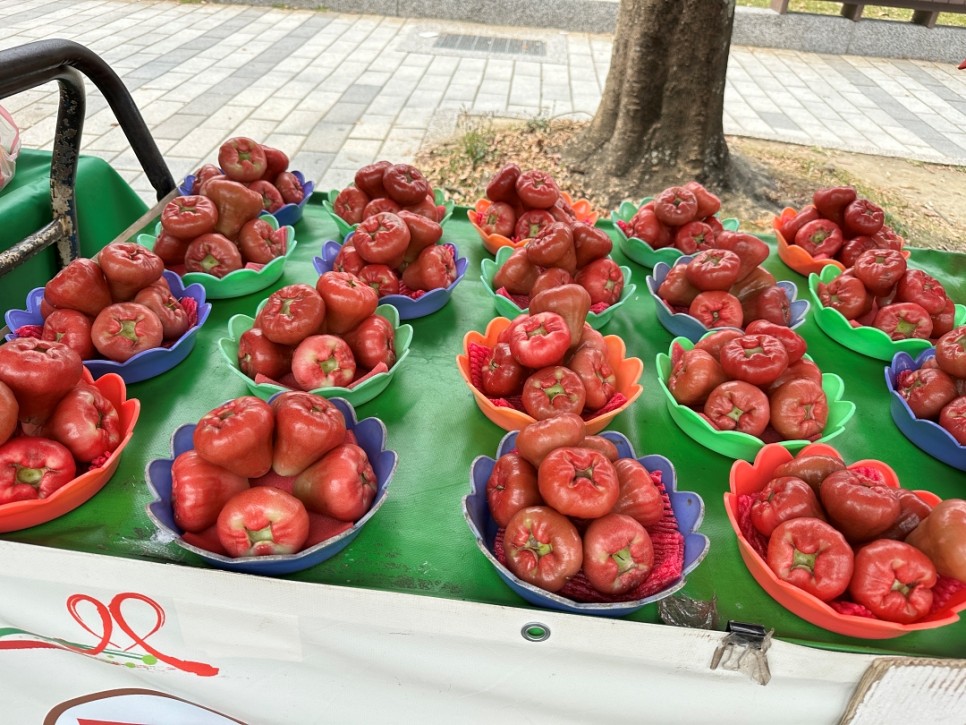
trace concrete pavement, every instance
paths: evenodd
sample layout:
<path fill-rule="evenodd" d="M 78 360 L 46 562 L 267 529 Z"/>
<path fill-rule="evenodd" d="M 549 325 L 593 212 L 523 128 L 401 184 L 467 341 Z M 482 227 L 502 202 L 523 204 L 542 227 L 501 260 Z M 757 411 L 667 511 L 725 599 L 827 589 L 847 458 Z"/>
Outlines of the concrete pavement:
<path fill-rule="evenodd" d="M 176 179 L 215 159 L 218 146 L 232 135 L 246 135 L 285 150 L 298 168 L 321 189 L 345 186 L 357 168 L 378 158 L 407 161 L 424 142 L 451 134 L 461 113 L 527 118 L 561 116 L 591 117 L 598 104 L 611 54 L 611 35 L 465 23 L 242 5 L 181 3 L 157 0 L 0 0 L 0 49 L 44 38 L 68 38 L 91 48 L 110 64 L 129 88 Z M 725 132 L 730 134 L 966 166 L 966 73 L 947 63 L 808 53 L 735 45 L 732 49 L 725 101 Z M 90 85 L 82 151 L 107 159 L 148 202 L 155 197 L 127 141 L 101 95 Z M 55 83 L 1 100 L 21 126 L 25 147 L 51 148 L 58 100 Z"/>

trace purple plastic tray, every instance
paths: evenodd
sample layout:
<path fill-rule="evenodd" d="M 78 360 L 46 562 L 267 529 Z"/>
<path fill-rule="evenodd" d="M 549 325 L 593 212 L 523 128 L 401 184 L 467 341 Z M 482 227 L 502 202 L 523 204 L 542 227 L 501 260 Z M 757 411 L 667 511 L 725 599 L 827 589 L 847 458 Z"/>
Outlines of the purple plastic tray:
<path fill-rule="evenodd" d="M 297 178 L 304 190 L 303 200 L 299 204 L 290 203 L 284 205 L 272 214 L 278 222 L 279 226 L 292 226 L 301 219 L 305 204 L 314 190 L 314 182 L 306 181 L 301 171 L 292 171 L 293 175 Z M 191 190 L 194 184 L 195 176 L 189 173 L 178 187 L 178 194 L 186 196 L 191 194 Z"/>
<path fill-rule="evenodd" d="M 935 357 L 935 347 L 930 347 L 922 352 L 914 359 L 906 352 L 897 353 L 889 366 L 885 368 L 885 382 L 890 394 L 890 410 L 895 424 L 904 435 L 918 447 L 933 457 L 955 468 L 966 471 L 966 448 L 962 445 L 947 431 L 932 420 L 917 418 L 906 401 L 897 391 L 899 375 L 905 371 L 918 370 L 929 360 Z"/>
<path fill-rule="evenodd" d="M 336 555 L 352 542 L 384 503 L 397 465 L 396 451 L 385 449 L 386 427 L 379 418 L 368 418 L 358 422 L 352 405 L 341 398 L 330 398 L 345 418 L 347 430 L 353 431 L 359 446 L 365 450 L 378 480 L 376 496 L 368 512 L 348 530 L 295 554 L 234 558 L 211 552 L 188 543 L 181 538 L 183 531 L 175 524 L 171 499 L 171 470 L 175 457 L 193 448 L 194 423 L 181 426 L 171 436 L 171 457 L 149 461 L 146 469 L 146 480 L 155 499 L 147 506 L 147 513 L 159 529 L 171 536 L 179 546 L 197 555 L 214 567 L 236 572 L 274 576 L 287 574 L 310 568 Z"/>
<path fill-rule="evenodd" d="M 467 259 L 459 256 L 458 247 L 450 242 L 444 242 L 453 248 L 457 274 L 456 279 L 449 286 L 428 291 L 416 300 L 401 294 L 387 295 L 380 298 L 380 303 L 391 304 L 399 313 L 400 320 L 408 320 L 426 316 L 439 310 L 448 302 L 455 288 L 464 277 L 468 267 Z M 322 257 L 313 257 L 313 266 L 319 275 L 332 270 L 335 259 L 342 247 L 339 242 L 330 240 L 324 243 L 322 249 Z M 345 239 L 351 238 L 353 231 Z"/>
<path fill-rule="evenodd" d="M 663 599 L 683 587 L 687 576 L 706 556 L 710 543 L 706 535 L 696 532 L 704 517 L 704 502 L 698 494 L 686 491 L 677 491 L 675 469 L 668 459 L 659 455 L 637 457 L 628 439 L 618 432 L 606 431 L 601 434 L 617 446 L 620 457 L 635 458 L 650 471 L 661 471 L 663 484 L 668 494 L 672 508 L 685 541 L 684 564 L 681 576 L 677 581 L 662 591 L 642 599 L 615 603 L 581 603 L 539 588 L 518 578 L 499 562 L 493 552 L 498 527 L 490 514 L 486 492 L 486 485 L 497 460 L 483 455 L 473 461 L 470 476 L 470 493 L 462 499 L 463 514 L 476 540 L 477 546 L 495 568 L 501 579 L 516 593 L 531 604 L 564 612 L 616 617 L 627 615 L 650 603 Z M 516 448 L 517 431 L 505 435 L 498 448 L 496 459 Z"/>
<path fill-rule="evenodd" d="M 83 361 L 95 379 L 107 373 L 117 373 L 128 385 L 160 375 L 178 365 L 193 349 L 198 331 L 208 318 L 212 304 L 207 302 L 204 286 L 196 283 L 185 287 L 181 278 L 170 270 L 164 270 L 163 274 L 175 298 L 192 297 L 197 303 L 197 323 L 169 347 L 159 347 L 143 351 L 122 362 L 97 358 Z M 5 322 L 12 332 L 25 325 L 44 325 L 40 307 L 44 294 L 44 287 L 32 289 L 26 299 L 27 310 L 9 310 L 5 315 Z M 5 336 L 8 341 L 16 337 L 15 331 Z"/>
<path fill-rule="evenodd" d="M 651 275 L 646 277 L 647 287 L 656 304 L 657 317 L 663 326 L 674 335 L 688 338 L 691 342 L 696 342 L 711 330 L 690 314 L 674 312 L 658 295 L 657 290 L 666 277 L 671 267 L 664 262 L 658 262 L 654 267 Z M 787 281 L 778 281 L 777 285 L 785 292 L 791 307 L 791 319 L 789 327 L 794 330 L 804 322 L 810 305 L 808 301 L 796 299 L 798 289 L 794 283 Z M 692 260 L 692 255 L 678 257 L 674 266 L 686 264 Z"/>

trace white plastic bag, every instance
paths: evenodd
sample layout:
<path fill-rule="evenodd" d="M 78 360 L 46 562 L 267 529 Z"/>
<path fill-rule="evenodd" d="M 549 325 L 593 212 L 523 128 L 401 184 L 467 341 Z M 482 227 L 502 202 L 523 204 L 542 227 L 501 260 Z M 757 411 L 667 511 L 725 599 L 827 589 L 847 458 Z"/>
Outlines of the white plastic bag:
<path fill-rule="evenodd" d="M 19 130 L 12 117 L 4 108 L 0 105 L 0 191 L 13 179 L 20 148 L 20 141 Z"/>

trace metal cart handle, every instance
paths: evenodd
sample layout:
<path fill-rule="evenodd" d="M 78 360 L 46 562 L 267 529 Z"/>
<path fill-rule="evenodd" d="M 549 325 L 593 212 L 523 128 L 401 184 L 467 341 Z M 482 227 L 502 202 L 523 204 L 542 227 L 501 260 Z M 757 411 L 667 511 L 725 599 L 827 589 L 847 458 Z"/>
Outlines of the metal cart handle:
<path fill-rule="evenodd" d="M 65 39 L 48 39 L 34 42 L 0 51 L 0 99 L 54 80 L 59 81 L 60 101 L 51 165 L 51 201 L 53 221 L 0 254 L 0 277 L 51 245 L 57 244 L 60 265 L 65 266 L 79 255 L 75 197 L 74 193 L 81 137 L 86 109 L 85 90 L 81 72 L 91 80 L 107 100 L 160 201 L 174 191 L 175 183 L 159 150 L 130 94 L 117 74 L 96 54 L 80 44 Z"/>

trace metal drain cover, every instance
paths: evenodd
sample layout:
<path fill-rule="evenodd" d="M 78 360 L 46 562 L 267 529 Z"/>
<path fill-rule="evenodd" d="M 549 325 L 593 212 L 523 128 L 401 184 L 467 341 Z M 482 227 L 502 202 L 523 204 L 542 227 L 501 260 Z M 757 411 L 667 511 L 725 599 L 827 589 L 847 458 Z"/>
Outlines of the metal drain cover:
<path fill-rule="evenodd" d="M 534 40 L 487 36 L 456 34 L 441 34 L 434 43 L 434 47 L 462 51 L 485 53 L 542 56 L 546 56 L 546 42 L 539 40 Z"/>

